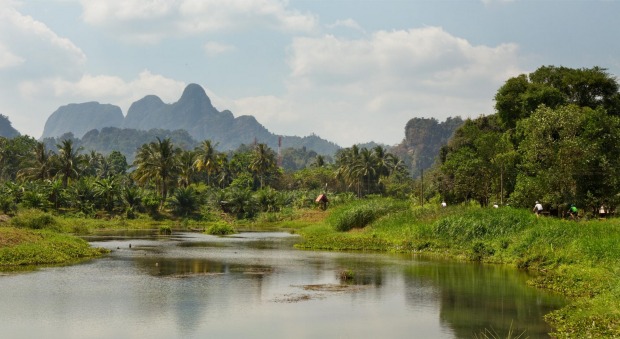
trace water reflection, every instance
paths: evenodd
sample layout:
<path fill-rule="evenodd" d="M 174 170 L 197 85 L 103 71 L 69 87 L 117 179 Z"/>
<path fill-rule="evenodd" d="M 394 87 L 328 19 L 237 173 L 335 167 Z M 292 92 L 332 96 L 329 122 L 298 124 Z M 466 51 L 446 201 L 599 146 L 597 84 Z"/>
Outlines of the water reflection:
<path fill-rule="evenodd" d="M 440 320 L 453 329 L 456 336 L 463 338 L 479 335 L 485 329 L 494 331 L 501 335 L 507 335 L 510 331 L 514 334 L 524 333 L 530 337 L 544 337 L 552 330 L 543 322 L 528 319 L 541 319 L 547 313 L 562 306 L 565 302 L 557 296 L 541 293 L 525 284 L 527 276 L 505 267 L 491 265 L 473 264 L 467 265 L 435 261 L 424 264 L 411 266 L 406 269 L 405 280 L 408 286 L 406 295 L 412 305 L 438 301 L 440 308 Z"/>
<path fill-rule="evenodd" d="M 378 338 L 470 338 L 486 329 L 493 329 L 501 334 L 513 324 L 513 329 L 526 329 L 528 337 L 544 337 L 548 331 L 542 319 L 543 314 L 561 305 L 561 300 L 525 286 L 526 276 L 513 270 L 492 266 L 469 265 L 424 260 L 412 257 L 367 253 L 332 253 L 293 250 L 292 246 L 299 238 L 283 233 L 264 234 L 252 233 L 223 238 L 189 233 L 163 237 L 147 233 L 94 235 L 90 239 L 94 245 L 110 248 L 112 252 L 108 257 L 74 266 L 48 268 L 27 274 L 0 275 L 0 289 L 12 293 L 4 293 L 0 305 L 0 333 L 7 338 L 45 337 L 50 338 L 204 338 L 251 338 Z"/>

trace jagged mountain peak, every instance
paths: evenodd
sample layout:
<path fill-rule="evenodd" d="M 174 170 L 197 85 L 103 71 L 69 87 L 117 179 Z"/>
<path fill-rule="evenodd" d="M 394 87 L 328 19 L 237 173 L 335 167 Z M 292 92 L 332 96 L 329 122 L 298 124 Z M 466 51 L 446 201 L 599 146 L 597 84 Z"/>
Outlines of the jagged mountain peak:
<path fill-rule="evenodd" d="M 192 83 L 187 85 L 182 94 L 177 104 L 181 105 L 185 105 L 189 104 L 195 107 L 210 110 L 214 109 L 213 108 L 210 98 L 207 95 L 203 87 L 197 84 Z"/>

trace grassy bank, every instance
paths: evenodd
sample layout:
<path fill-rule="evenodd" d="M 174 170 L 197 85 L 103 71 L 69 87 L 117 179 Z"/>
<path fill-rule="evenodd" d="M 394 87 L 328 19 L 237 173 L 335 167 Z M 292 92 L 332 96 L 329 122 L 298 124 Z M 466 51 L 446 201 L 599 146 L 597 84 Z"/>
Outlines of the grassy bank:
<path fill-rule="evenodd" d="M 102 255 L 105 251 L 101 249 L 93 248 L 84 240 L 68 235 L 49 230 L 33 230 L 2 226 L 0 229 L 0 269 L 7 270 L 16 269 L 21 267 L 37 265 L 61 264 L 68 263 L 81 259 L 95 257 Z"/>
<path fill-rule="evenodd" d="M 472 207 L 411 207 L 407 203 L 381 199 L 372 201 L 361 201 L 332 210 L 324 222 L 299 230 L 306 240 L 300 247 L 310 249 L 345 250 L 366 250 L 404 252 L 423 252 L 457 259 L 510 265 L 523 269 L 535 270 L 544 273 L 530 283 L 538 287 L 555 290 L 573 299 L 572 303 L 563 309 L 547 314 L 546 319 L 554 328 L 554 336 L 561 338 L 620 337 L 620 219 L 573 222 L 543 217 L 537 218 L 528 211 L 508 208 L 495 209 Z M 351 229 L 344 233 L 341 229 Z"/>

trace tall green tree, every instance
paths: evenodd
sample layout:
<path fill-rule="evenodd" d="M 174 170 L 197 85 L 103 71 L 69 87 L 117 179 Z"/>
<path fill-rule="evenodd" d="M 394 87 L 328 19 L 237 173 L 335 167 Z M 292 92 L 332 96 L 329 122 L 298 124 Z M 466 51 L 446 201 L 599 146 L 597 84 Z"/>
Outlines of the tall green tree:
<path fill-rule="evenodd" d="M 277 165 L 276 156 L 274 152 L 266 145 L 261 143 L 257 145 L 252 153 L 251 157 L 250 168 L 254 174 L 259 178 L 260 188 L 263 188 L 266 176 L 267 177 L 274 174 L 277 170 Z"/>
<path fill-rule="evenodd" d="M 46 149 L 45 143 L 37 142 L 34 148 L 31 150 L 30 155 L 26 159 L 17 174 L 17 177 L 24 180 L 45 180 L 49 179 L 53 176 L 54 164 L 55 159 L 54 154 L 51 150 Z"/>
<path fill-rule="evenodd" d="M 496 103 L 495 107 L 503 123 L 506 128 L 514 128 L 519 120 L 529 117 L 541 104 L 549 108 L 555 108 L 565 105 L 572 104 L 582 107 L 596 108 L 601 107 L 611 115 L 620 115 L 620 96 L 616 79 L 607 73 L 606 69 L 598 67 L 575 69 L 565 67 L 543 66 L 528 75 L 523 74 L 508 80 L 498 91 L 495 97 Z"/>
<path fill-rule="evenodd" d="M 175 184 L 180 168 L 180 164 L 179 157 L 181 152 L 180 148 L 174 146 L 169 138 L 162 140 L 158 137 L 156 141 L 146 144 L 139 148 L 134 163 L 135 169 L 133 175 L 137 182 L 144 185 L 152 181 L 156 186 L 161 198 L 160 208 L 164 204 L 167 198 L 170 187 Z"/>
<path fill-rule="evenodd" d="M 79 153 L 81 151 L 81 147 L 75 148 L 72 140 L 66 139 L 61 141 L 61 143 L 57 145 L 58 149 L 57 174 L 61 178 L 63 186 L 66 188 L 70 180 L 79 178 L 84 159 Z"/>
<path fill-rule="evenodd" d="M 576 203 L 594 210 L 602 204 L 617 203 L 615 196 L 619 189 L 618 180 L 620 160 L 618 160 L 620 143 L 620 118 L 609 115 L 601 108 L 594 110 L 588 107 L 580 107 L 573 104 L 554 109 L 542 107 L 535 111 L 530 117 L 519 122 L 517 130 L 525 135 L 519 146 L 519 152 L 522 158 L 518 180 L 512 199 L 522 205 L 541 199 L 555 207 L 559 208 L 570 203 Z"/>
<path fill-rule="evenodd" d="M 218 171 L 218 164 L 217 160 L 218 154 L 210 140 L 204 140 L 196 150 L 197 156 L 194 164 L 196 168 L 199 172 L 204 171 L 207 175 L 207 185 L 211 185 L 211 176 Z"/>

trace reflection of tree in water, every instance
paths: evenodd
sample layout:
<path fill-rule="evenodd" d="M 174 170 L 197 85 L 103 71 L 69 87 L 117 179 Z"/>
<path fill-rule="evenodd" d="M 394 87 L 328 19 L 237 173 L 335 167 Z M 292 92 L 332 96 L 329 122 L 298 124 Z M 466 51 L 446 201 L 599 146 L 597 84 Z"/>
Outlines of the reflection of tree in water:
<path fill-rule="evenodd" d="M 200 326 L 204 326 L 211 317 L 208 313 L 224 312 L 231 305 L 237 305 L 241 302 L 230 300 L 236 298 L 243 298 L 244 302 L 252 303 L 252 299 L 260 300 L 264 275 L 271 273 L 273 269 L 267 266 L 232 264 L 218 261 L 193 258 L 141 258 L 135 261 L 137 266 L 152 276 L 164 278 L 157 279 L 158 283 L 148 294 L 152 295 L 148 303 L 164 314 L 168 311 L 174 311 L 177 327 L 182 337 L 191 337 Z M 232 289 L 241 293 L 230 293 Z"/>
<path fill-rule="evenodd" d="M 506 336 L 511 329 L 516 336 L 524 331 L 527 337 L 546 337 L 551 330 L 543 320 L 544 315 L 562 306 L 563 302 L 561 297 L 548 295 L 524 284 L 523 276 L 520 272 L 497 266 L 431 263 L 411 266 L 406 270 L 405 281 L 408 289 L 414 292 L 407 292 L 408 302 L 415 304 L 421 302 L 433 302 L 415 291 L 418 289 L 435 290 L 439 293 L 440 320 L 452 329 L 458 338 L 470 338 L 487 330 L 495 331 L 500 337 Z"/>

